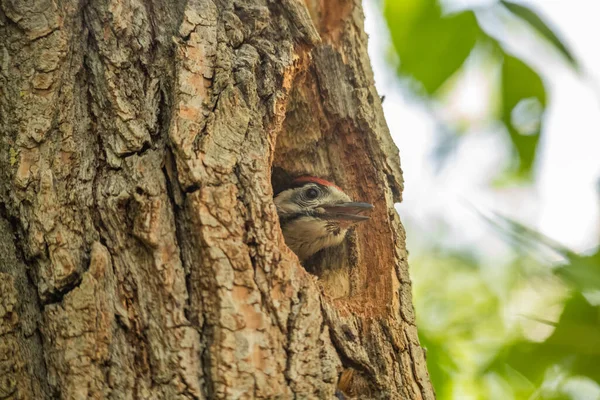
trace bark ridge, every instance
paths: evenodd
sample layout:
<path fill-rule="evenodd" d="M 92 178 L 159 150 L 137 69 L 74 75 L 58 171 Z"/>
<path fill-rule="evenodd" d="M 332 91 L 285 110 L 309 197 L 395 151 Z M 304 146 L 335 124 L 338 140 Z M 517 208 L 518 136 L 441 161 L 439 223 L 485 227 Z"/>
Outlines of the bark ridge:
<path fill-rule="evenodd" d="M 357 398 L 434 399 L 415 325 L 403 230 L 393 205 L 401 200 L 402 182 L 398 153 L 387 130 L 367 54 L 361 3 L 357 0 L 124 0 L 0 0 L 0 399 L 118 399 L 333 398 L 337 389 Z M 310 173 L 332 179 L 352 195 L 376 205 L 372 222 L 352 234 L 336 258 L 312 260 L 309 274 L 284 244 L 273 203 L 272 170 L 293 174 Z"/>

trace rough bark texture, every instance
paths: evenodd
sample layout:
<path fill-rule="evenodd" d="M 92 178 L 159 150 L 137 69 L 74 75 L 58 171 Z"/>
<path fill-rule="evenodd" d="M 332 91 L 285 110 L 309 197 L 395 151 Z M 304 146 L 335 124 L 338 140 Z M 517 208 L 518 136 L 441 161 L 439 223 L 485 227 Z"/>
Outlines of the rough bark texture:
<path fill-rule="evenodd" d="M 357 0 L 0 0 L 0 399 L 112 399 L 333 398 L 337 387 L 356 398 L 433 399 L 433 395 L 414 321 L 403 229 L 393 207 L 402 193 L 399 158 L 386 127 L 368 59 L 361 6 Z M 293 175 L 307 173 L 331 178 L 353 196 L 376 205 L 372 221 L 360 227 L 334 257 L 312 259 L 307 267 L 320 277 L 308 273 L 284 244 L 272 199 L 272 167 Z"/>

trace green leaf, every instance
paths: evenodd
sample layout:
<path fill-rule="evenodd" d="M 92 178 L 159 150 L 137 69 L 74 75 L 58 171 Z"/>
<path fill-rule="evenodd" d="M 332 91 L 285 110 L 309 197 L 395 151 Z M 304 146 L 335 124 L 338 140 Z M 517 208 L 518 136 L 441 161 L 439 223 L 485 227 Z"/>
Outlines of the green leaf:
<path fill-rule="evenodd" d="M 514 148 L 518 156 L 519 165 L 518 174 L 524 177 L 529 176 L 534 160 L 542 129 L 542 119 L 546 105 L 546 91 L 542 80 L 536 72 L 519 59 L 505 54 L 502 69 L 502 119 L 507 129 Z M 528 108 L 522 106 L 532 102 L 538 105 L 539 111 L 536 115 L 528 115 Z M 528 124 L 530 129 L 524 128 L 515 122 L 519 120 L 528 120 L 533 120 Z"/>
<path fill-rule="evenodd" d="M 592 256 L 581 256 L 571 252 L 566 255 L 568 259 L 568 265 L 556 269 L 555 273 L 562 278 L 576 287 L 579 291 L 596 290 L 600 290 L 600 250 Z"/>
<path fill-rule="evenodd" d="M 559 366 L 572 375 L 586 376 L 600 383 L 600 331 L 599 308 L 589 304 L 581 294 L 575 293 L 572 298 L 568 300 L 554 331 L 544 342 L 538 343 L 522 341 L 508 345 L 491 364 L 488 370 L 494 370 L 505 373 L 505 367 L 509 367 L 519 372 L 538 386 L 543 381 L 546 370 L 553 365 Z"/>
<path fill-rule="evenodd" d="M 400 59 L 399 74 L 413 78 L 421 83 L 428 94 L 433 94 L 461 67 L 475 46 L 480 30 L 473 11 L 465 11 L 443 17 L 441 8 L 437 1 L 431 0 L 386 0 L 384 13 L 388 22 L 394 47 Z"/>
<path fill-rule="evenodd" d="M 534 29 L 538 32 L 547 40 L 554 45 L 557 50 L 563 54 L 576 70 L 578 70 L 579 66 L 577 61 L 571 52 L 563 42 L 558 37 L 553 31 L 534 11 L 527 7 L 522 5 L 504 0 L 502 0 L 501 4 L 512 13 L 529 24 Z"/>
<path fill-rule="evenodd" d="M 600 316 L 598 307 L 592 305 L 579 293 L 575 293 L 567 302 L 554 332 L 544 343 L 549 346 L 553 346 L 563 352 L 565 358 L 572 356 L 580 356 L 586 358 L 595 356 L 600 363 Z"/>

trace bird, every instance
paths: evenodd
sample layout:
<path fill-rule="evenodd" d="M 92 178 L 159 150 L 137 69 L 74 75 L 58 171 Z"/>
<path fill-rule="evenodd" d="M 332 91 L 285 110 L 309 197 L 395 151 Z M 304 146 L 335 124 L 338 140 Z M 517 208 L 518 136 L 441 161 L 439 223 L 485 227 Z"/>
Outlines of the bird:
<path fill-rule="evenodd" d="M 373 205 L 365 202 L 355 202 L 337 185 L 325 179 L 312 176 L 301 176 L 292 180 L 286 188 L 275 195 L 274 201 L 286 245 L 296 254 L 301 262 L 306 260 L 315 254 L 324 249 L 340 245 L 344 240 L 349 229 L 357 223 L 369 220 Z"/>

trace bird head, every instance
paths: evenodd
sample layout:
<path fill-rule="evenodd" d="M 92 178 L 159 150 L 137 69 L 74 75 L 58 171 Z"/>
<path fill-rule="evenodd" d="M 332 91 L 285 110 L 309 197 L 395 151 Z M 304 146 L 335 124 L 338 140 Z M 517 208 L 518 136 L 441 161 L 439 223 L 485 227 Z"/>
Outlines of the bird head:
<path fill-rule="evenodd" d="M 368 213 L 374 208 L 371 204 L 362 202 L 353 202 L 349 196 L 340 188 L 334 184 L 324 179 L 308 176 L 294 179 L 289 188 L 278 193 L 274 199 L 284 237 L 287 245 L 302 261 L 323 249 L 341 244 L 345 238 L 348 229 L 355 224 L 369 219 Z"/>

